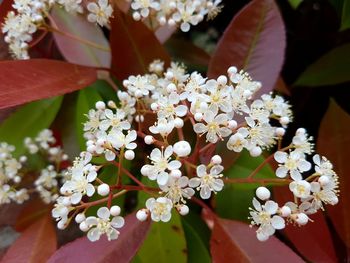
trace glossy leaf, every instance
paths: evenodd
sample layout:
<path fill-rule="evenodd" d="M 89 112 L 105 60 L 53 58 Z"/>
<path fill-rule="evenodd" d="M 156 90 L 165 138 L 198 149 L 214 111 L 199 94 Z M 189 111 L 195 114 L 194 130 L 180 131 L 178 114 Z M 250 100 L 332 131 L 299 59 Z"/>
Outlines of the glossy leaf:
<path fill-rule="evenodd" d="M 68 62 L 86 66 L 110 68 L 111 59 L 111 53 L 109 49 L 109 44 L 100 27 L 87 21 L 85 17 L 68 13 L 62 8 L 55 6 L 51 13 L 52 17 L 56 24 L 59 30 L 74 36 L 91 42 L 104 48 L 105 51 L 83 43 L 68 37 L 59 33 L 53 33 L 57 46 L 64 57 Z"/>
<path fill-rule="evenodd" d="M 152 31 L 147 28 L 142 22 L 137 22 L 130 16 L 124 14 L 117 10 L 115 10 L 114 17 L 111 22 L 111 39 L 110 39 L 112 51 L 112 70 L 118 79 L 122 80 L 131 75 L 147 73 L 149 63 L 156 59 L 161 59 L 168 63 L 170 62 L 170 58 L 163 46 L 159 42 Z"/>
<path fill-rule="evenodd" d="M 284 58 L 284 52 L 286 44 L 284 24 L 277 6 L 273 0 L 253 0 L 240 11 L 234 18 L 227 28 L 218 44 L 215 52 L 209 65 L 208 76 L 212 78 L 226 73 L 229 66 L 235 66 L 239 69 L 243 69 L 249 72 L 253 79 L 262 82 L 262 89 L 258 91 L 256 96 L 267 93 L 273 89 L 280 72 Z"/>
<path fill-rule="evenodd" d="M 324 214 L 320 211 L 319 212 L 310 216 L 314 222 L 306 224 L 300 228 L 290 224 L 283 230 L 283 234 L 292 242 L 294 247 L 298 250 L 298 252 L 311 262 L 337 262 L 337 259 L 332 240 L 332 237 L 325 218 Z M 278 187 L 274 187 L 273 195 L 275 201 L 282 205 L 287 202 L 292 200 L 293 196 L 288 187 L 289 186 Z"/>
<path fill-rule="evenodd" d="M 274 236 L 270 237 L 268 241 L 264 242 L 257 241 L 255 231 L 246 224 L 240 222 L 222 219 L 217 219 L 215 223 L 211 240 L 211 252 L 214 263 L 227 262 L 257 262 L 255 263 L 273 262 L 296 263 L 304 261 L 288 247 Z"/>
<path fill-rule="evenodd" d="M 9 249 L 2 260 L 2 263 L 31 263 L 46 262 L 49 257 L 56 251 L 57 247 L 56 233 L 52 221 L 52 217 L 48 214 L 42 218 L 25 230 L 22 234 Z"/>
<path fill-rule="evenodd" d="M 84 133 L 83 129 L 83 125 L 87 120 L 86 114 L 87 115 L 89 111 L 89 110 L 95 108 L 95 106 L 96 102 L 102 100 L 94 85 L 79 91 L 79 93 L 77 102 L 76 107 L 76 130 L 79 143 L 81 150 L 87 149 L 86 148 L 86 141 L 83 135 Z"/>
<path fill-rule="evenodd" d="M 342 83 L 350 81 L 350 76 L 348 66 L 350 63 L 350 58 L 349 54 L 350 50 L 350 44 L 346 44 L 330 51 L 308 67 L 301 75 L 295 83 L 294 86 L 308 86 L 312 87 L 328 85 L 333 85 Z"/>
<path fill-rule="evenodd" d="M 5 61 L 0 61 L 0 109 L 17 105 L 32 101 L 55 96 L 75 91 L 87 86 L 95 81 L 97 77 L 95 69 L 76 65 L 60 61 L 41 59 L 33 59 L 31 60 Z"/>
<path fill-rule="evenodd" d="M 150 221 L 142 222 L 136 219 L 135 213 L 127 215 L 124 227 L 120 229 L 120 234 L 117 240 L 109 241 L 105 237 L 101 237 L 100 241 L 92 242 L 85 237 L 80 238 L 62 247 L 49 259 L 48 263 L 65 262 L 82 262 L 86 263 L 111 262 L 129 262 L 138 250 L 149 230 L 150 226 Z"/>
<path fill-rule="evenodd" d="M 9 116 L 0 126 L 0 141 L 5 141 L 15 146 L 16 148 L 15 154 L 18 155 L 22 154 L 24 152 L 24 148 L 23 141 L 25 137 L 32 137 L 36 136 L 38 132 L 45 128 L 49 127 L 55 118 L 58 111 L 59 111 L 62 101 L 62 97 L 56 97 L 49 99 L 43 100 L 30 103 L 20 108 Z"/>
<path fill-rule="evenodd" d="M 255 194 L 255 189 L 261 185 L 250 183 L 226 183 L 224 189 L 216 194 L 216 211 L 221 217 L 246 221 L 248 220 L 249 210 L 253 198 Z M 224 171 L 224 176 L 228 178 L 247 178 L 264 160 L 263 156 L 252 158 L 248 152 L 244 150 L 232 167 Z M 269 165 L 265 165 L 254 178 L 275 178 L 274 172 L 272 170 Z"/>
<path fill-rule="evenodd" d="M 345 30 L 350 28 L 350 0 L 344 0 L 343 3 L 342 17 L 341 26 L 341 30 Z"/>
<path fill-rule="evenodd" d="M 336 206 L 327 206 L 327 211 L 339 236 L 342 238 L 349 248 L 350 246 L 350 194 L 349 190 L 350 186 L 350 165 L 348 157 L 350 154 L 350 149 L 348 146 L 350 142 L 349 133 L 350 135 L 350 116 L 334 102 L 332 101 L 327 112 L 322 121 L 317 142 L 317 151 L 328 158 L 334 164 L 334 169 L 337 173 L 339 177 L 339 185 L 340 189 L 339 202 Z"/>

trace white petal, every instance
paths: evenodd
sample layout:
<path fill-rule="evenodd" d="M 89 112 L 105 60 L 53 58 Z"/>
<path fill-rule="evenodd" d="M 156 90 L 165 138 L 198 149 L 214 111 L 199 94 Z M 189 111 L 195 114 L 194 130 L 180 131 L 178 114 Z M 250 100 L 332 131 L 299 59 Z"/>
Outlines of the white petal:
<path fill-rule="evenodd" d="M 110 212 L 108 208 L 106 207 L 102 207 L 97 210 L 97 214 L 99 218 L 107 220 L 107 218 L 108 220 L 110 216 Z"/>
<path fill-rule="evenodd" d="M 311 163 L 305 160 L 300 160 L 298 163 L 298 169 L 302 172 L 309 171 L 311 168 Z"/>
<path fill-rule="evenodd" d="M 200 195 L 202 199 L 209 199 L 211 195 L 211 191 L 209 187 L 207 186 L 203 186 L 205 187 L 202 187 L 200 191 Z"/>
<path fill-rule="evenodd" d="M 287 173 L 288 173 L 288 169 L 286 167 L 282 166 L 281 166 L 277 168 L 276 172 L 276 176 L 280 178 L 282 178 L 286 177 Z"/>
<path fill-rule="evenodd" d="M 199 178 L 191 178 L 189 181 L 188 185 L 193 188 L 198 187 L 200 185 L 201 181 Z"/>
<path fill-rule="evenodd" d="M 115 228 L 120 228 L 124 226 L 125 222 L 124 218 L 120 216 L 116 216 L 118 217 L 114 217 L 111 222 L 111 225 Z"/>
<path fill-rule="evenodd" d="M 287 159 L 288 155 L 287 153 L 278 151 L 274 154 L 274 159 L 279 163 L 285 163 Z"/>
<path fill-rule="evenodd" d="M 193 127 L 194 131 L 199 134 L 201 134 L 207 132 L 208 130 L 207 126 L 202 123 L 196 123 Z"/>
<path fill-rule="evenodd" d="M 101 233 L 100 232 L 97 228 L 94 228 L 90 230 L 87 234 L 88 239 L 93 242 L 99 240 L 100 238 Z"/>
<path fill-rule="evenodd" d="M 198 177 L 202 177 L 207 174 L 206 170 L 206 166 L 202 164 L 202 165 L 197 166 L 196 170 L 197 174 Z"/>
<path fill-rule="evenodd" d="M 283 218 L 279 216 L 276 216 L 276 215 L 272 217 L 271 222 L 271 223 L 274 228 L 279 230 L 285 228 L 285 222 Z"/>
<path fill-rule="evenodd" d="M 168 169 L 171 170 L 179 169 L 181 166 L 181 162 L 176 160 L 171 161 L 168 165 Z"/>
<path fill-rule="evenodd" d="M 169 174 L 165 172 L 160 172 L 162 173 L 158 174 L 157 179 L 157 183 L 160 185 L 164 185 L 168 182 Z"/>
<path fill-rule="evenodd" d="M 265 211 L 271 215 L 275 214 L 277 212 L 278 206 L 276 202 L 272 201 L 267 201 L 264 206 Z"/>

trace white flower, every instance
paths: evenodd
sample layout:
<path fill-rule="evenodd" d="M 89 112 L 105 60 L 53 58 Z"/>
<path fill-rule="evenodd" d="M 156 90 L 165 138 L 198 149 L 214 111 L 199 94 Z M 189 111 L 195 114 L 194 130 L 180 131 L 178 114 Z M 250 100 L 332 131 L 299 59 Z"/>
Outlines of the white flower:
<path fill-rule="evenodd" d="M 243 137 L 242 133 L 237 132 L 231 136 L 227 142 L 227 148 L 230 150 L 237 152 L 241 152 L 243 149 L 247 144 L 248 143 L 244 136 Z"/>
<path fill-rule="evenodd" d="M 154 90 L 155 87 L 151 84 L 147 76 L 143 76 L 140 75 L 136 76 L 131 76 L 126 80 L 123 81 L 123 85 L 127 88 L 128 92 L 137 98 L 140 98 L 144 96 L 148 96 L 150 92 L 150 91 Z"/>
<path fill-rule="evenodd" d="M 258 240 L 262 241 L 266 241 L 271 235 L 273 235 L 276 229 L 282 229 L 285 227 L 285 223 L 284 219 L 276 214 L 278 209 L 278 204 L 273 201 L 266 201 L 264 205 L 261 205 L 259 201 L 255 198 L 253 198 L 253 203 L 254 209 L 250 209 L 250 213 L 252 221 L 250 224 L 259 226 L 258 230 L 256 231 Z"/>
<path fill-rule="evenodd" d="M 322 176 L 322 175 L 331 176 L 335 175 L 335 172 L 334 172 L 332 163 L 325 157 L 323 155 L 321 159 L 320 155 L 317 154 L 313 156 L 313 161 L 315 164 L 315 169 L 316 173 L 317 173 Z"/>
<path fill-rule="evenodd" d="M 206 123 L 206 125 L 202 123 L 196 123 L 193 128 L 195 132 L 202 135 L 206 133 L 207 133 L 206 138 L 206 140 L 212 143 L 216 143 L 220 137 L 220 139 L 221 139 L 230 135 L 232 131 L 228 128 L 225 126 L 227 126 L 228 118 L 227 114 L 224 114 L 224 113 L 216 115 L 216 113 L 209 110 L 204 113 L 204 114 L 203 118 Z"/>
<path fill-rule="evenodd" d="M 82 0 L 58 0 L 57 2 L 64 7 L 67 12 L 70 13 L 74 14 L 75 13 L 83 13 L 83 9 L 81 5 Z"/>
<path fill-rule="evenodd" d="M 197 188 L 197 190 L 200 190 L 200 194 L 201 198 L 205 199 L 209 199 L 211 195 L 211 191 L 215 193 L 222 190 L 224 185 L 223 181 L 219 178 L 223 176 L 221 173 L 223 170 L 223 166 L 219 165 L 214 165 L 210 170 L 208 174 L 207 172 L 207 168 L 204 164 L 197 166 L 196 172 L 198 177 L 192 178 L 190 179 L 189 184 L 190 187 Z"/>
<path fill-rule="evenodd" d="M 167 222 L 171 219 L 171 210 L 173 206 L 173 204 L 171 200 L 165 197 L 160 197 L 156 199 L 154 198 L 150 198 L 146 201 L 146 205 L 147 209 L 151 212 L 151 219 L 156 222 L 160 221 Z"/>
<path fill-rule="evenodd" d="M 299 198 L 306 198 L 310 196 L 311 187 L 310 183 L 304 180 L 296 180 L 298 181 L 294 181 L 289 184 L 289 189 L 293 192 L 294 196 L 298 197 Z"/>
<path fill-rule="evenodd" d="M 98 218 L 93 216 L 86 218 L 85 223 L 90 229 L 87 235 L 88 239 L 93 242 L 100 239 L 101 235 L 106 234 L 109 241 L 117 239 L 120 233 L 117 229 L 123 227 L 125 222 L 124 218 L 120 216 L 114 216 L 110 221 L 111 211 L 106 207 L 102 207 L 98 209 L 97 214 Z"/>
<path fill-rule="evenodd" d="M 173 130 L 175 125 L 173 120 L 168 120 L 165 118 L 159 118 L 157 122 L 152 126 L 149 127 L 150 132 L 151 132 L 154 134 L 159 134 L 163 137 L 165 137 L 169 135 L 172 131 Z"/>
<path fill-rule="evenodd" d="M 137 146 L 137 145 L 134 141 L 136 140 L 137 136 L 137 132 L 134 130 L 129 131 L 127 135 L 123 134 L 120 130 L 113 130 L 108 136 L 108 140 L 112 145 L 115 149 L 119 150 L 120 148 L 124 147 L 127 149 L 134 150 Z"/>
<path fill-rule="evenodd" d="M 107 108 L 104 112 L 105 119 L 103 119 L 100 123 L 99 127 L 102 131 L 106 131 L 107 130 L 111 127 L 112 129 L 119 130 L 126 130 L 130 129 L 131 126 L 129 122 L 125 120 L 125 114 L 123 111 L 119 110 L 116 111 L 116 114 L 114 114 L 112 110 L 108 109 Z"/>
<path fill-rule="evenodd" d="M 186 115 L 187 113 L 187 106 L 183 105 L 177 105 L 180 101 L 180 97 L 176 92 L 172 92 L 172 93 L 168 95 L 168 97 L 160 97 L 156 103 L 157 105 L 157 114 L 159 118 L 171 118 L 182 117 Z"/>
<path fill-rule="evenodd" d="M 313 151 L 313 146 L 314 146 L 311 142 L 313 138 L 308 136 L 304 129 L 299 129 L 297 132 L 297 133 L 293 138 L 292 142 L 294 147 L 295 147 L 295 151 L 297 151 L 304 154 L 311 154 Z"/>
<path fill-rule="evenodd" d="M 93 2 L 90 2 L 87 6 L 87 8 L 90 13 L 87 18 L 89 22 L 93 23 L 97 23 L 101 26 L 103 26 L 107 25 L 112 14 L 113 10 L 111 6 L 108 2 L 108 0 L 98 0 L 98 4 Z"/>
<path fill-rule="evenodd" d="M 157 1 L 151 0 L 134 0 L 131 5 L 131 8 L 134 10 L 140 10 L 140 15 L 141 13 L 142 17 L 146 17 L 149 15 L 150 9 L 158 10 L 159 8 L 159 4 Z"/>
<path fill-rule="evenodd" d="M 307 161 L 305 160 L 303 155 L 300 152 L 294 151 L 288 154 L 287 153 L 278 151 L 274 155 L 275 160 L 279 163 L 279 168 L 277 168 L 276 173 L 277 177 L 282 178 L 286 177 L 289 173 L 293 180 L 300 180 L 302 179 L 301 172 L 305 172 L 310 170 L 311 168 L 311 164 Z"/>
<path fill-rule="evenodd" d="M 164 196 L 171 200 L 173 204 L 177 204 L 181 202 L 186 204 L 185 199 L 189 199 L 193 196 L 195 192 L 192 188 L 188 187 L 189 179 L 185 176 L 181 176 L 180 178 L 176 178 L 170 177 L 167 183 L 163 187 L 161 184 L 160 189 L 165 193 L 167 194 Z"/>
<path fill-rule="evenodd" d="M 230 92 L 231 90 L 229 86 L 222 86 L 215 80 L 208 80 L 205 85 L 206 88 L 210 95 L 208 95 L 209 110 L 216 112 L 220 109 L 222 111 L 227 113 L 232 111 L 232 107 L 230 103 Z"/>
<path fill-rule="evenodd" d="M 181 162 L 174 160 L 171 161 L 171 157 L 173 153 L 173 149 L 172 146 L 168 146 L 164 151 L 157 148 L 153 149 L 151 153 L 149 158 L 151 161 L 152 165 L 144 165 L 141 170 L 141 173 L 146 176 L 151 180 L 157 180 L 158 185 L 164 185 L 168 182 L 169 174 L 167 170 L 175 170 L 181 168 Z"/>

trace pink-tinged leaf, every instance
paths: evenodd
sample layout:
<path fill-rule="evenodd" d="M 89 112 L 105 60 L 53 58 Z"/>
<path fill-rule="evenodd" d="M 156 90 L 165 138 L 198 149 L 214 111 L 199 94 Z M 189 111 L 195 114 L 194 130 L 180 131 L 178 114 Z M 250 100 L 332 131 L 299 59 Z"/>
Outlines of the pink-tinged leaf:
<path fill-rule="evenodd" d="M 41 99 L 64 94 L 83 88 L 96 81 L 97 77 L 96 70 L 92 68 L 81 66 L 60 61 L 41 59 L 34 59 L 32 60 L 10 61 L 0 61 L 0 108 L 6 108 Z"/>
<path fill-rule="evenodd" d="M 284 24 L 277 5 L 273 0 L 253 0 L 240 11 L 233 19 L 224 33 L 218 44 L 215 52 L 209 65 L 208 76 L 212 78 L 226 73 L 228 67 L 235 66 L 239 69 L 243 69 L 249 72 L 253 79 L 262 82 L 262 89 L 258 92 L 256 96 L 266 93 L 272 90 L 280 73 L 284 58 L 284 52 L 286 44 Z"/>
<path fill-rule="evenodd" d="M 112 69 L 117 78 L 124 79 L 131 75 L 142 74 L 146 73 L 148 68 L 149 63 L 156 59 L 160 59 L 164 61 L 168 64 L 170 62 L 170 58 L 166 51 L 157 39 L 152 31 L 148 29 L 146 25 L 141 22 L 134 21 L 132 17 L 122 13 L 115 8 L 114 17 L 111 22 L 111 39 L 110 39 L 112 51 Z"/>
<path fill-rule="evenodd" d="M 339 202 L 336 206 L 327 206 L 327 212 L 330 217 L 337 232 L 350 249 L 350 175 L 350 164 L 349 160 L 350 152 L 350 136 L 349 138 L 350 130 L 350 116 L 333 101 L 332 101 L 326 114 L 321 124 L 317 144 L 317 151 L 331 161 L 334 165 L 334 169 L 337 173 L 339 177 L 339 185 L 340 189 Z"/>
<path fill-rule="evenodd" d="M 177 28 L 174 26 L 169 26 L 167 23 L 166 25 L 159 27 L 155 32 L 155 34 L 160 43 L 164 43 L 172 36 L 175 31 L 176 33 Z"/>
<path fill-rule="evenodd" d="M 52 218 L 49 214 L 47 214 L 35 223 L 25 230 L 22 234 L 9 249 L 5 255 L 1 262 L 4 263 L 42 263 L 47 262 L 48 258 L 56 251 L 57 247 L 57 241 L 55 229 L 53 225 Z"/>
<path fill-rule="evenodd" d="M 315 214 L 310 216 L 314 222 L 313 222 L 301 227 L 297 227 L 293 225 L 288 225 L 283 232 L 288 239 L 292 242 L 294 246 L 298 251 L 302 255 L 311 262 L 337 262 L 337 258 L 336 253 L 334 248 L 330 231 L 326 222 L 324 214 L 321 211 Z M 285 187 L 274 187 L 274 198 L 281 206 L 285 203 L 292 200 L 293 196 L 287 186 Z"/>
<path fill-rule="evenodd" d="M 120 10 L 124 13 L 128 13 L 128 12 L 130 8 L 130 1 L 126 0 L 113 0 L 112 2 L 116 3 L 115 4 L 119 9 Z"/>
<path fill-rule="evenodd" d="M 120 234 L 117 240 L 109 241 L 104 235 L 99 241 L 93 242 L 89 241 L 86 237 L 80 238 L 62 247 L 49 259 L 48 263 L 65 262 L 82 262 L 86 263 L 111 262 L 130 262 L 138 250 L 146 236 L 150 227 L 150 221 L 142 222 L 136 219 L 135 213 L 126 216 L 124 227 L 120 229 Z"/>
<path fill-rule="evenodd" d="M 246 224 L 236 221 L 221 219 L 217 219 L 214 226 L 210 243 L 211 249 L 211 253 L 214 263 L 229 262 L 242 262 L 267 263 L 265 262 L 273 263 L 275 262 L 292 263 L 305 262 L 287 246 L 275 237 L 274 236 L 270 237 L 268 241 L 262 242 L 258 241 L 256 237 L 255 231 Z"/>
<path fill-rule="evenodd" d="M 68 13 L 63 9 L 56 6 L 52 11 L 52 17 L 60 31 L 64 32 L 102 47 L 104 50 L 78 41 L 59 33 L 53 33 L 55 41 L 61 53 L 68 62 L 86 66 L 110 68 L 111 54 L 109 44 L 100 27 L 92 23 L 88 22 L 86 18 L 82 16 L 74 15 Z"/>

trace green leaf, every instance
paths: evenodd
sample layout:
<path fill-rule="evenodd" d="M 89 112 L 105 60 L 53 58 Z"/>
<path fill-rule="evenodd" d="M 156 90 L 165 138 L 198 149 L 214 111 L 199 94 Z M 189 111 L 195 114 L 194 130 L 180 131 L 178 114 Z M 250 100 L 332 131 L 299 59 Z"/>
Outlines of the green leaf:
<path fill-rule="evenodd" d="M 39 131 L 45 128 L 49 127 L 55 118 L 60 108 L 62 101 L 62 96 L 49 99 L 42 100 L 33 102 L 23 106 L 15 112 L 8 117 L 0 126 L 0 141 L 4 141 L 15 146 L 16 148 L 14 155 L 17 156 L 23 154 L 25 150 L 23 140 L 27 137 L 33 137 L 37 135 Z"/>
<path fill-rule="evenodd" d="M 288 0 L 289 4 L 293 7 L 291 8 L 297 9 L 299 5 L 304 1 L 302 0 Z"/>
<path fill-rule="evenodd" d="M 216 211 L 220 217 L 244 221 L 248 221 L 248 209 L 251 205 L 252 199 L 255 193 L 255 190 L 259 185 L 255 183 L 229 183 L 231 184 L 226 184 L 223 190 L 216 195 Z M 264 160 L 263 156 L 257 157 L 251 157 L 247 151 L 243 151 L 238 159 L 231 168 L 224 172 L 224 175 L 230 178 L 247 178 Z M 269 165 L 265 165 L 254 178 L 274 178 L 275 176 L 273 171 Z"/>
<path fill-rule="evenodd" d="M 345 30 L 350 28 L 350 0 L 344 0 L 342 12 L 342 14 L 341 29 L 339 30 Z"/>
<path fill-rule="evenodd" d="M 89 110 L 95 107 L 95 103 L 98 101 L 102 100 L 102 99 L 98 92 L 96 88 L 96 84 L 91 85 L 91 86 L 79 91 L 76 110 L 76 128 L 78 139 L 79 144 L 81 149 L 85 151 L 86 145 L 86 141 L 83 135 L 84 134 L 83 127 L 83 123 L 85 123 L 87 119 L 86 114 L 88 114 Z"/>
<path fill-rule="evenodd" d="M 332 50 L 328 53 L 323 56 L 318 60 L 307 68 L 301 75 L 295 83 L 294 86 L 308 86 L 312 87 L 338 84 L 350 81 L 350 74 L 349 70 L 350 58 L 349 54 L 350 52 L 350 44 L 346 44 Z"/>

